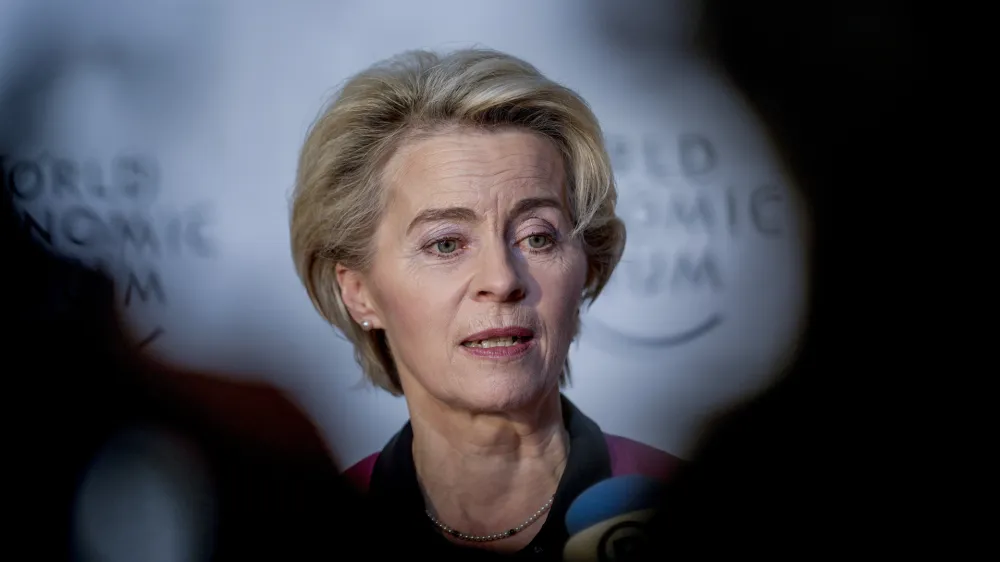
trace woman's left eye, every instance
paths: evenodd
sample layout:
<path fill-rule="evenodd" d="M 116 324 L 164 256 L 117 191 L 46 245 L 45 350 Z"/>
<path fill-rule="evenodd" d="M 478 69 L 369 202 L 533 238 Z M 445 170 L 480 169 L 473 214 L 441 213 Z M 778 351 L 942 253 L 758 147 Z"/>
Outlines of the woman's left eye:
<path fill-rule="evenodd" d="M 551 245 L 554 241 L 550 236 L 542 234 L 529 235 L 524 240 L 530 249 L 535 250 L 540 250 L 545 249 Z"/>

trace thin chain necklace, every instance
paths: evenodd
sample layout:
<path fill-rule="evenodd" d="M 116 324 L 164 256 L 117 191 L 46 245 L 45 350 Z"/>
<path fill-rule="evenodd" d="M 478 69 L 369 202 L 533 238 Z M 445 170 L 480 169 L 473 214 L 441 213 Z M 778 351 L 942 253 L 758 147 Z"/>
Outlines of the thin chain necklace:
<path fill-rule="evenodd" d="M 516 535 L 539 519 L 552 505 L 555 496 L 549 498 L 547 502 L 529 518 L 519 525 L 506 531 L 485 535 L 472 535 L 460 532 L 444 524 L 435 518 L 428 509 L 424 511 L 434 525 L 442 531 L 454 537 L 471 542 L 489 542 L 504 539 Z"/>

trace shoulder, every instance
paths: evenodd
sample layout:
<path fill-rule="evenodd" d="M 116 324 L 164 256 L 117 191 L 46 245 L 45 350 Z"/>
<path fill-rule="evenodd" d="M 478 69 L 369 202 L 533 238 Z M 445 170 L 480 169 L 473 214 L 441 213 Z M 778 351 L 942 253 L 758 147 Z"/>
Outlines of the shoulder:
<path fill-rule="evenodd" d="M 669 478 L 684 463 L 681 459 L 661 450 L 628 438 L 605 433 L 604 437 L 610 458 L 612 475 L 617 476 L 637 474 L 659 479 Z"/>
<path fill-rule="evenodd" d="M 636 474 L 662 479 L 669 478 L 683 462 L 681 459 L 661 450 L 631 439 L 611 434 L 603 434 L 611 465 L 611 472 L 613 476 Z M 363 493 L 368 490 L 373 472 L 380 453 L 374 453 L 362 459 L 344 471 L 343 475 L 350 484 Z"/>
<path fill-rule="evenodd" d="M 376 452 L 364 458 L 353 465 L 343 472 L 344 478 L 354 487 L 361 492 L 365 492 L 368 490 L 374 468 L 380 453 Z"/>
<path fill-rule="evenodd" d="M 381 451 L 368 455 L 345 470 L 342 475 L 350 485 L 363 494 L 370 491 L 374 479 L 377 486 L 387 478 L 394 479 L 398 478 L 395 474 L 401 467 L 412 466 L 411 448 L 412 444 L 412 428 L 408 421 L 387 443 Z"/>

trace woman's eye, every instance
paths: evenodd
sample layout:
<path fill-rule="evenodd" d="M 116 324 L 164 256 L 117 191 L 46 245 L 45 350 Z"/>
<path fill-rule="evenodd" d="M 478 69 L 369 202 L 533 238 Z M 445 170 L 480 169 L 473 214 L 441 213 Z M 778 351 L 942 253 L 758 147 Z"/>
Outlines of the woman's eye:
<path fill-rule="evenodd" d="M 449 254 L 455 252 L 458 248 L 458 241 L 450 239 L 448 240 L 443 240 L 436 242 L 435 247 L 436 251 L 442 254 Z"/>
<path fill-rule="evenodd" d="M 526 238 L 529 247 L 533 249 L 543 249 L 547 247 L 551 242 L 550 237 L 543 235 L 533 235 Z"/>

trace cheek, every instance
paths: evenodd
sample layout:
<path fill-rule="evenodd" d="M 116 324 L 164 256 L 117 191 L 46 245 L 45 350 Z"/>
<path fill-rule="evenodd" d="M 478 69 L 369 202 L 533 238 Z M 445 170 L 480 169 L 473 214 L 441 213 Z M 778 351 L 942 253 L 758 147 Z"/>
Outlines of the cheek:
<path fill-rule="evenodd" d="M 540 283 L 548 319 L 558 325 L 568 322 L 574 317 L 580 304 L 582 292 L 586 282 L 587 268 L 586 256 L 581 248 L 568 253 L 562 258 L 551 263 L 538 277 Z"/>
<path fill-rule="evenodd" d="M 419 284 L 402 282 L 398 279 L 388 279 L 383 275 L 377 284 L 374 292 L 378 310 L 382 322 L 385 326 L 390 338 L 398 331 L 410 332 L 419 319 L 423 316 L 431 305 L 425 295 L 421 295 Z"/>
<path fill-rule="evenodd" d="M 394 340 L 404 345 L 408 342 L 416 343 L 419 347 L 425 347 L 428 340 L 447 332 L 449 318 L 446 312 L 452 308 L 451 297 L 454 290 L 442 279 L 433 277 L 407 267 L 401 267 L 390 271 L 383 268 L 374 276 L 376 280 L 373 293 L 380 318 L 391 342 Z"/>
<path fill-rule="evenodd" d="M 586 254 L 578 242 L 572 246 L 571 251 L 567 252 L 566 258 L 563 262 L 563 271 L 565 291 L 569 294 L 573 295 L 572 303 L 572 308 L 576 308 L 579 303 L 587 279 L 588 271 L 588 262 Z"/>

